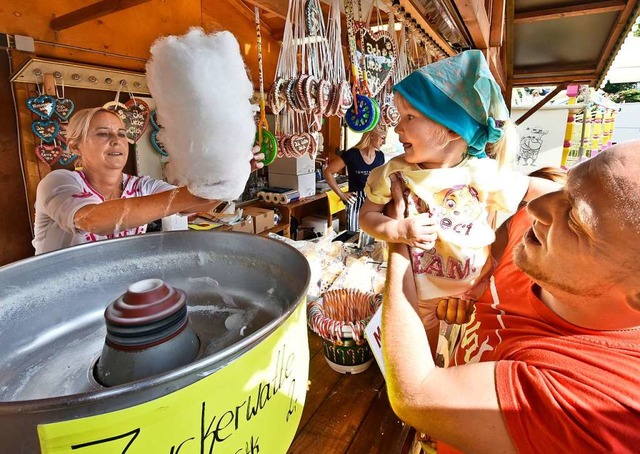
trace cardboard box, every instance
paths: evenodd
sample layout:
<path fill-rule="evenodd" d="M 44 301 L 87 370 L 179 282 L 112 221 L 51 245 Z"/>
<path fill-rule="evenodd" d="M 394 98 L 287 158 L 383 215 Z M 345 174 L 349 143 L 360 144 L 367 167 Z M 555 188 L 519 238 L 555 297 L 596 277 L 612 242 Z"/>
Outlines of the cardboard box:
<path fill-rule="evenodd" d="M 269 166 L 269 173 L 273 172 L 281 174 L 298 175 L 311 173 L 315 172 L 315 162 L 308 153 L 301 157 L 295 158 L 276 158 Z"/>
<path fill-rule="evenodd" d="M 290 188 L 299 192 L 300 198 L 312 196 L 316 194 L 316 185 L 315 174 L 314 172 L 310 173 L 297 175 L 274 173 L 269 168 L 269 185 L 273 187 Z"/>
<path fill-rule="evenodd" d="M 329 227 L 327 218 L 319 216 L 307 216 L 303 218 L 300 226 L 302 228 L 312 229 L 317 235 L 322 236 L 326 235 Z"/>
<path fill-rule="evenodd" d="M 235 224 L 231 225 L 231 229 L 232 231 L 249 233 L 254 233 L 254 231 L 253 218 L 249 217 Z"/>
<path fill-rule="evenodd" d="M 273 210 L 269 209 L 262 208 L 250 206 L 243 208 L 243 215 L 252 217 L 254 229 L 254 233 L 258 234 L 275 226 L 275 214 Z"/>

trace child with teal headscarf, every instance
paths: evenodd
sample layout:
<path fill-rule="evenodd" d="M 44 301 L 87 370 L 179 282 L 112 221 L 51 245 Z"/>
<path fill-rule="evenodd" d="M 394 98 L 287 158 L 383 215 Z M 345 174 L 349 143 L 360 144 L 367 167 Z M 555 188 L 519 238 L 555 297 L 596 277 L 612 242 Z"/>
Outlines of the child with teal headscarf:
<path fill-rule="evenodd" d="M 490 246 L 496 238 L 489 219 L 493 211 L 515 212 L 520 202 L 559 188 L 546 180 L 529 178 L 510 169 L 507 163 L 507 151 L 517 137 L 507 133 L 509 114 L 500 90 L 481 51 L 471 50 L 418 69 L 393 87 L 396 106 L 400 114 L 400 122 L 395 129 L 406 152 L 371 172 L 365 190 L 368 198 L 360 212 L 360 227 L 371 236 L 390 242 L 405 243 L 411 247 L 412 264 L 420 306 L 420 314 L 433 349 L 437 343 L 439 322 L 435 312 L 439 302 L 444 306 L 453 298 L 463 311 L 482 293 L 491 269 Z M 397 176 L 403 184 L 409 217 L 397 221 L 383 214 L 383 208 L 391 199 L 391 177 Z M 487 151 L 487 144 L 493 144 L 491 151 Z"/>

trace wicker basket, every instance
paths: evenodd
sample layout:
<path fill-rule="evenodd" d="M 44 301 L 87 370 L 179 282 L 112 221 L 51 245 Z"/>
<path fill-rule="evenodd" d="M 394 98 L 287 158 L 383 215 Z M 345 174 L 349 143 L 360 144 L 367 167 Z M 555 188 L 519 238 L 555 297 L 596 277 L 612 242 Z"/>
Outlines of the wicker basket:
<path fill-rule="evenodd" d="M 331 368 L 341 373 L 358 373 L 367 369 L 373 360 L 373 355 L 364 336 L 364 329 L 382 301 L 381 295 L 352 289 L 340 289 L 325 292 L 322 298 L 308 304 L 309 322 L 311 329 L 323 339 L 323 347 L 325 358 Z"/>

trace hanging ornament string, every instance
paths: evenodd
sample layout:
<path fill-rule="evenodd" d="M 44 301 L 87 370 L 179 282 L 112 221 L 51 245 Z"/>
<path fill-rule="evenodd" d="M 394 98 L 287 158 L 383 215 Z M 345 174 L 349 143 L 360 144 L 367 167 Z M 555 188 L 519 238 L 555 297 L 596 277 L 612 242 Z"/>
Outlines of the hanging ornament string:
<path fill-rule="evenodd" d="M 347 20 L 347 28 L 348 46 L 351 63 L 351 72 L 353 79 L 352 87 L 353 99 L 355 100 L 357 94 L 361 91 L 359 84 L 360 77 L 358 68 L 356 44 L 355 29 L 353 6 L 353 0 L 345 0 L 345 13 Z M 354 108 L 357 115 L 358 109 L 357 103 L 354 102 Z"/>
<path fill-rule="evenodd" d="M 258 126 L 258 142 L 262 144 L 262 128 L 268 129 L 268 125 L 266 119 L 265 107 L 264 84 L 263 65 L 262 44 L 260 24 L 260 17 L 259 6 L 254 6 L 257 43 L 257 55 L 259 75 L 259 80 L 260 98 L 259 102 L 260 108 L 260 118 Z"/>
<path fill-rule="evenodd" d="M 264 86 L 263 59 L 259 7 L 254 6 L 257 44 L 257 52 L 259 76 L 260 100 L 259 99 L 260 113 L 260 119 L 257 128 L 257 143 L 260 147 L 261 151 L 264 155 L 263 164 L 268 165 L 272 163 L 277 154 L 277 142 L 274 135 L 270 133 L 266 118 Z"/>

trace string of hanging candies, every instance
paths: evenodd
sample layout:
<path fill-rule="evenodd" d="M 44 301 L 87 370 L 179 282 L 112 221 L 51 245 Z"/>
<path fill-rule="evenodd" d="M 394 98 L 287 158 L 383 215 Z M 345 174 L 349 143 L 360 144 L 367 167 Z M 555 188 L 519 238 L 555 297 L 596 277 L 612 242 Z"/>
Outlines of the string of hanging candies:
<path fill-rule="evenodd" d="M 275 134 L 278 141 L 278 157 L 298 157 L 307 153 L 315 158 L 317 150 L 317 137 L 322 125 L 322 116 L 337 115 L 347 109 L 342 106 L 347 102 L 343 93 L 345 76 L 340 74 L 341 63 L 334 60 L 341 57 L 341 53 L 331 46 L 320 6 L 319 0 L 292 0 L 289 4 L 282 46 L 278 61 L 275 81 L 267 96 L 267 103 L 276 117 Z M 329 31 L 334 36 L 336 32 L 334 23 Z M 340 32 L 339 28 L 336 34 L 339 38 Z"/>

